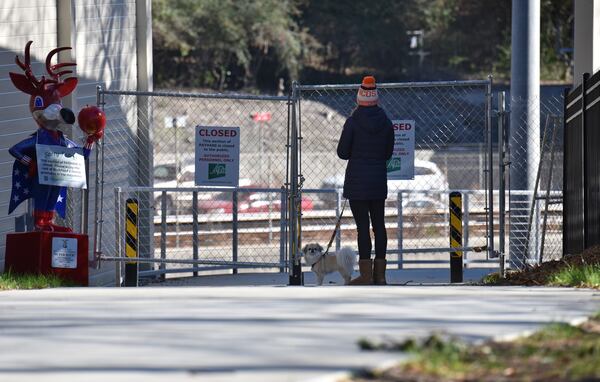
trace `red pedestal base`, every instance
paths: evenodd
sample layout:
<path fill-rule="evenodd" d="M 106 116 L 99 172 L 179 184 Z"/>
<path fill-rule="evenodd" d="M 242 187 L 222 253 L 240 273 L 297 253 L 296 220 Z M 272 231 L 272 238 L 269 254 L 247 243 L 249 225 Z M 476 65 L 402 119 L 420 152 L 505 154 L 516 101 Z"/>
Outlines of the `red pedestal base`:
<path fill-rule="evenodd" d="M 54 274 L 65 280 L 71 281 L 79 285 L 88 286 L 88 235 L 45 231 L 34 231 L 36 232 L 15 233 L 7 234 L 6 241 L 5 270 L 18 274 Z"/>

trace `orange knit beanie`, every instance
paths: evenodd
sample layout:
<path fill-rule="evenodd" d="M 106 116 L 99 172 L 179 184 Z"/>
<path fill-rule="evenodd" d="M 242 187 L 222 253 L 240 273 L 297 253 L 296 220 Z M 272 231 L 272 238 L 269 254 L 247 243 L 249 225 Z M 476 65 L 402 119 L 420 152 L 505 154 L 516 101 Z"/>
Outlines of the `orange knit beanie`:
<path fill-rule="evenodd" d="M 378 96 L 375 78 L 372 76 L 365 76 L 362 81 L 362 83 L 358 91 L 357 97 L 357 101 L 358 105 L 363 106 L 372 106 L 377 105 L 378 101 Z"/>

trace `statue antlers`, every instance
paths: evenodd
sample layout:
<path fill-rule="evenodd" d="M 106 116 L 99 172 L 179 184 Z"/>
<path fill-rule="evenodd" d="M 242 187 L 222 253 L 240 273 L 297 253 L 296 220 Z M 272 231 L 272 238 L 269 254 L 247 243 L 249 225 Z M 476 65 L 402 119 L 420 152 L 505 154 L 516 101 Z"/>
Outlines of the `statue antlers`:
<path fill-rule="evenodd" d="M 73 72 L 72 70 L 62 70 L 60 69 L 77 65 L 73 62 L 68 62 L 51 65 L 52 57 L 60 51 L 72 49 L 69 47 L 61 47 L 54 49 L 48 53 L 45 62 L 46 70 L 50 78 L 43 76 L 38 80 L 31 70 L 30 49 L 32 41 L 28 41 L 25 48 L 24 63 L 17 55 L 15 60 L 17 65 L 24 71 L 24 74 L 10 72 L 9 74 L 12 82 L 18 89 L 27 94 L 31 95 L 30 104 L 30 111 L 42 110 L 52 104 L 60 103 L 60 98 L 64 97 L 72 92 L 77 85 L 78 81 L 76 77 L 70 77 L 63 80 L 62 77 Z"/>

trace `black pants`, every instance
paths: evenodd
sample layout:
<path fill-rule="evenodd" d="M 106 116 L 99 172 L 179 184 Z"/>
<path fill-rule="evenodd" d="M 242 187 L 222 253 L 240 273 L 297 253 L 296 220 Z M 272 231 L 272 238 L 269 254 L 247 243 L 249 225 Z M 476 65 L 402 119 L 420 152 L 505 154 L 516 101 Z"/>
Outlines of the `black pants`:
<path fill-rule="evenodd" d="M 369 229 L 369 220 L 371 221 L 375 238 L 375 259 L 385 259 L 387 247 L 387 235 L 385 227 L 384 215 L 385 199 L 380 200 L 349 200 L 353 216 L 357 226 L 358 236 L 359 257 L 361 260 L 370 259 L 371 257 L 372 244 Z"/>

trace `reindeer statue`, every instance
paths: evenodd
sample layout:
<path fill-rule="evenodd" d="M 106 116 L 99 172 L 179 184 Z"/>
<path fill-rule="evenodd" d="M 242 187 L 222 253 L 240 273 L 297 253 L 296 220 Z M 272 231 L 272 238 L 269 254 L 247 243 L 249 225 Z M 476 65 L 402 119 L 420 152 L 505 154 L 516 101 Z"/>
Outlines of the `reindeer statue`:
<path fill-rule="evenodd" d="M 62 106 L 61 99 L 71 93 L 77 85 L 78 81 L 76 77 L 62 78 L 73 72 L 67 68 L 77 65 L 71 61 L 51 65 L 52 57 L 60 51 L 71 49 L 70 47 L 60 47 L 49 52 L 45 61 L 45 67 L 49 77 L 43 76 L 39 79 L 34 75 L 31 68 L 30 52 L 31 40 L 25 46 L 24 63 L 17 55 L 16 64 L 23 70 L 24 74 L 16 73 L 9 73 L 12 83 L 21 91 L 30 95 L 29 109 L 39 128 L 30 137 L 11 147 L 9 153 L 16 158 L 13 167 L 13 186 L 9 208 L 9 214 L 22 202 L 30 197 L 34 199 L 34 209 L 33 213 L 35 229 L 39 231 L 72 232 L 70 228 L 56 225 L 53 220 L 57 203 L 67 203 L 63 198 L 65 188 L 60 186 L 45 184 L 40 183 L 37 166 L 37 145 L 60 146 L 70 148 L 78 148 L 74 142 L 66 138 L 58 128 L 62 125 L 72 125 L 75 121 L 75 115 L 72 110 Z M 88 157 L 94 143 L 102 137 L 104 125 L 92 128 L 85 126 L 80 126 L 87 135 L 83 149 L 83 156 Z"/>

